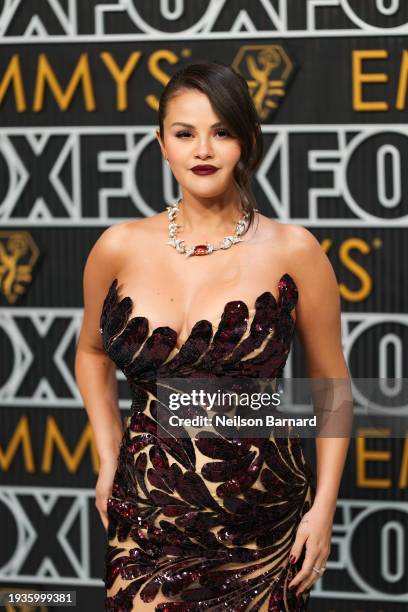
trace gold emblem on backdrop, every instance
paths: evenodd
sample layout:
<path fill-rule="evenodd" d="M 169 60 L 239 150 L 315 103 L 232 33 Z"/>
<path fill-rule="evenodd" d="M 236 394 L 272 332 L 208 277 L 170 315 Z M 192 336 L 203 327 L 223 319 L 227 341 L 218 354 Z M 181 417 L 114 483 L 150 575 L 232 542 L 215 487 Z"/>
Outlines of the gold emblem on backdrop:
<path fill-rule="evenodd" d="M 294 65 L 282 45 L 248 45 L 241 47 L 231 65 L 237 71 L 246 79 L 251 95 L 260 118 L 265 120 L 273 109 L 277 109 L 282 99 L 285 95 L 288 82 L 294 71 Z"/>
<path fill-rule="evenodd" d="M 14 304 L 18 299 L 22 295 L 26 292 L 27 286 L 32 280 L 32 270 L 39 256 L 39 250 L 29 233 L 25 231 L 10 231 L 0 231 L 0 284 L 1 292 L 10 304 Z"/>

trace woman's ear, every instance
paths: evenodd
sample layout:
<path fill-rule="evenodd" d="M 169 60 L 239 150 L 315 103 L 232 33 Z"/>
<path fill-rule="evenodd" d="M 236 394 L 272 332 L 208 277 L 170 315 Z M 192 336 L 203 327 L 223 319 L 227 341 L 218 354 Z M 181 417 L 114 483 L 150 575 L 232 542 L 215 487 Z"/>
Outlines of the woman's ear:
<path fill-rule="evenodd" d="M 158 127 L 156 130 L 156 138 L 159 144 L 163 157 L 166 158 L 166 154 L 160 135 L 160 131 Z"/>

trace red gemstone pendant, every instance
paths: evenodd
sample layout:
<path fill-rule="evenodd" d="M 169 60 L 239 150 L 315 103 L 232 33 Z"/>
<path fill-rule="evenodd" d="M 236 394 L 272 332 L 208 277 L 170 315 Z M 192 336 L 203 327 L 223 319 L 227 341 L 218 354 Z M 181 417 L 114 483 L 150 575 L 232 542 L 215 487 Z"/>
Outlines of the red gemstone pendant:
<path fill-rule="evenodd" d="M 194 255 L 206 255 L 208 252 L 207 245 L 196 245 L 194 248 Z"/>

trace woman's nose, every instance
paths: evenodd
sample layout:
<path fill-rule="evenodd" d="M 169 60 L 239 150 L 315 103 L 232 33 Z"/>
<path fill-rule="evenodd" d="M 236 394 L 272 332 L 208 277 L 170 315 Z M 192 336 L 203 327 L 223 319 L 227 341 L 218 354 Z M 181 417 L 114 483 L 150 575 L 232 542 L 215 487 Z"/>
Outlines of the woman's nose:
<path fill-rule="evenodd" d="M 206 157 L 210 155 L 212 155 L 212 148 L 208 138 L 204 138 L 203 139 L 199 139 L 197 142 L 195 154 L 201 157 Z"/>

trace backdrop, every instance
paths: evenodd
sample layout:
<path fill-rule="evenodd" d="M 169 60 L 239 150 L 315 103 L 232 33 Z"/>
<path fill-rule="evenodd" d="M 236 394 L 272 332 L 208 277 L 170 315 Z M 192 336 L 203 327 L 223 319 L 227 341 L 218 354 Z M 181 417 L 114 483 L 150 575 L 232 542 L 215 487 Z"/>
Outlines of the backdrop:
<path fill-rule="evenodd" d="M 82 271 L 88 253 L 102 231 L 111 224 L 157 213 L 178 199 L 180 193 L 154 138 L 160 93 L 173 72 L 191 62 L 218 60 L 234 67 L 246 78 L 262 122 L 266 153 L 252 184 L 261 213 L 306 227 L 318 238 L 334 267 L 340 285 L 344 350 L 353 378 L 407 378 L 408 293 L 406 289 L 408 161 L 407 126 L 408 48 L 408 4 L 403 0 L 91 0 L 0 0 L 0 272 L 1 286 L 0 335 L 1 364 L 0 395 L 0 577 L 2 589 L 76 590 L 78 610 L 103 609 L 104 531 L 93 502 L 99 460 L 74 377 L 74 354 L 82 317 Z M 398 438 L 386 427 L 371 431 L 363 427 L 351 444 L 335 517 L 331 555 L 326 572 L 312 590 L 311 610 L 328 612 L 397 611 L 407 610 L 408 438 L 402 429 Z M 407 415 L 397 389 L 385 386 L 379 391 L 390 415 Z M 304 372 L 300 348 L 296 340 L 284 373 L 299 378 Z M 129 402 L 126 382 L 118 371 L 121 407 L 125 418 Z M 305 440 L 306 453 L 313 457 L 313 441 Z"/>

